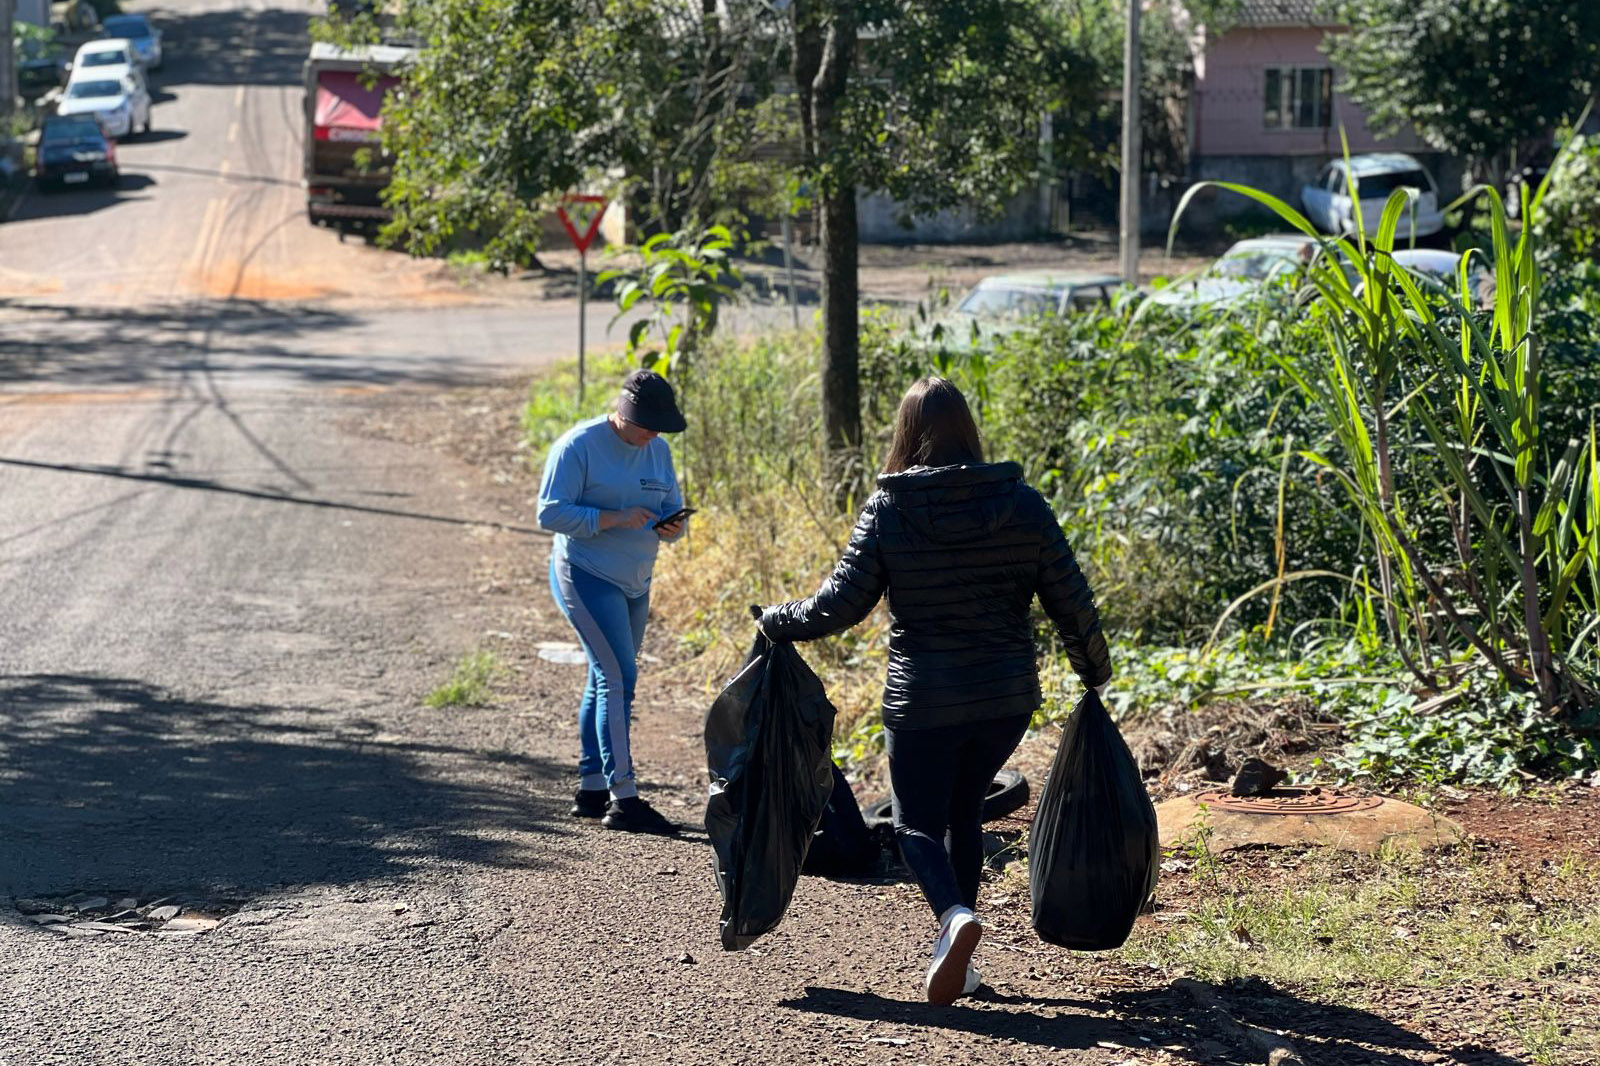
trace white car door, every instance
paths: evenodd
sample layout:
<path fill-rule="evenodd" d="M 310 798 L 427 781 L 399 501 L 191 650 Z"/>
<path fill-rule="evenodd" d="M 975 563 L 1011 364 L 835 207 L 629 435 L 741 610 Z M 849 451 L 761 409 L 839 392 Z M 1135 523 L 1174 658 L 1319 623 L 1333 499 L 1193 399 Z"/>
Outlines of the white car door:
<path fill-rule="evenodd" d="M 1322 230 L 1332 232 L 1332 226 L 1330 214 L 1331 202 L 1331 195 L 1328 189 L 1328 179 L 1334 168 L 1330 163 L 1323 168 L 1315 183 L 1303 186 L 1301 192 L 1302 203 L 1309 221 Z"/>
<path fill-rule="evenodd" d="M 136 71 L 129 75 L 130 87 L 129 92 L 131 104 L 130 109 L 135 123 L 142 129 L 149 126 L 152 98 L 144 78 Z"/>
<path fill-rule="evenodd" d="M 1350 195 L 1345 173 L 1341 166 L 1333 166 L 1326 183 L 1329 195 L 1329 219 L 1328 232 L 1338 234 L 1346 234 L 1355 232 L 1353 209 L 1354 203 Z"/>

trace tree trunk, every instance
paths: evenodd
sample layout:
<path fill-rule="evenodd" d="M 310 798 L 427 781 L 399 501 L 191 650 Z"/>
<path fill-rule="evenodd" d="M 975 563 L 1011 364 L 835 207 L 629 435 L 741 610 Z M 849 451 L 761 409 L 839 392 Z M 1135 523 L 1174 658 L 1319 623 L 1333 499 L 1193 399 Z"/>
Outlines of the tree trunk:
<path fill-rule="evenodd" d="M 850 506 L 859 477 L 861 426 L 859 396 L 858 226 L 854 183 L 849 176 L 848 151 L 840 124 L 839 105 L 847 90 L 856 42 L 855 10 L 852 2 L 831 3 L 821 53 L 807 58 L 817 63 L 808 96 L 814 171 L 827 168 L 817 189 L 823 259 L 823 307 L 822 410 L 829 471 L 841 509 Z"/>
<path fill-rule="evenodd" d="M 859 387 L 859 329 L 858 232 L 855 193 L 853 186 L 828 191 L 820 205 L 823 270 L 823 328 L 822 397 L 825 437 L 836 482 L 844 482 L 849 476 L 861 442 Z"/>

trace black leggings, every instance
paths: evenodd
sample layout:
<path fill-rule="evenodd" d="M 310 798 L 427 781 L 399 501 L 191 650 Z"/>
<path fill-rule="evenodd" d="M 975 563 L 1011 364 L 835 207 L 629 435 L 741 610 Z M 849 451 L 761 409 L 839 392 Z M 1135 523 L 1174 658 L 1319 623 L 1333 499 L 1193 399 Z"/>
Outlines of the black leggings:
<path fill-rule="evenodd" d="M 1015 716 L 927 729 L 889 728 L 885 730 L 892 788 L 894 829 L 902 852 L 937 917 L 955 905 L 976 906 L 982 863 L 982 805 L 992 779 L 1018 745 L 1031 720 L 1029 713 Z"/>

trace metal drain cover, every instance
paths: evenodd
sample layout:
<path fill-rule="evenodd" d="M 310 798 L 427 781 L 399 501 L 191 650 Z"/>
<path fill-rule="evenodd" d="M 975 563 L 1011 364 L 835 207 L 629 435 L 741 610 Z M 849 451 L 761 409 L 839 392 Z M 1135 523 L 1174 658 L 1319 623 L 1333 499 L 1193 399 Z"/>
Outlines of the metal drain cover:
<path fill-rule="evenodd" d="M 1370 810 L 1384 804 L 1382 797 L 1349 795 L 1331 787 L 1317 786 L 1306 787 L 1280 786 L 1260 796 L 1236 797 L 1225 790 L 1212 790 L 1194 796 L 1195 802 L 1230 811 L 1251 814 L 1280 815 L 1333 815 Z"/>

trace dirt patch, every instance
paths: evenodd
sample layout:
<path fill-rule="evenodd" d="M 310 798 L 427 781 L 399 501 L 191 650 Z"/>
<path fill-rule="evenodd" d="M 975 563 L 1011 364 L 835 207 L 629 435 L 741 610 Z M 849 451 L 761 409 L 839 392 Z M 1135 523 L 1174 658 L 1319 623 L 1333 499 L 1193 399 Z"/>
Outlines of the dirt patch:
<path fill-rule="evenodd" d="M 1516 797 L 1491 792 L 1450 790 L 1435 792 L 1431 801 L 1475 838 L 1529 863 L 1562 862 L 1574 854 L 1592 860 L 1600 857 L 1600 789 L 1573 784 L 1540 790 L 1536 795 Z"/>

